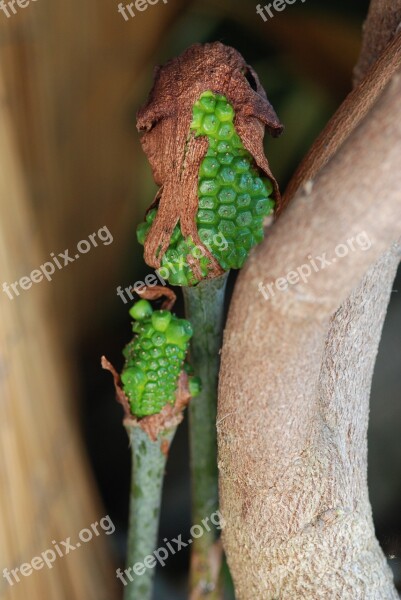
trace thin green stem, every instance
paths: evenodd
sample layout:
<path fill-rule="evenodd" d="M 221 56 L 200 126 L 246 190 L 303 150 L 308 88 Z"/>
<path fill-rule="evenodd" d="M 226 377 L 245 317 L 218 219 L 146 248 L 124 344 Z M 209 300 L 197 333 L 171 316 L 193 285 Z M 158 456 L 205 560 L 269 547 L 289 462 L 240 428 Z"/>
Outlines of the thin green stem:
<path fill-rule="evenodd" d="M 137 575 L 132 569 L 137 563 L 143 564 L 144 559 L 153 553 L 156 548 L 163 482 L 167 455 L 163 450 L 163 442 L 168 448 L 174 436 L 176 428 L 162 432 L 156 441 L 152 441 L 147 434 L 139 427 L 128 427 L 128 433 L 130 437 L 132 453 L 132 472 L 127 559 L 127 569 L 131 569 L 124 577 L 128 583 L 124 593 L 124 600 L 151 600 L 155 568 L 145 568 L 143 574 Z M 138 568 L 138 572 L 144 569 Z"/>
<path fill-rule="evenodd" d="M 191 342 L 190 354 L 191 362 L 196 374 L 202 380 L 202 390 L 199 396 L 189 406 L 190 431 L 190 449 L 192 484 L 192 519 L 194 524 L 199 524 L 218 510 L 218 483 L 216 417 L 217 405 L 217 389 L 224 314 L 224 299 L 228 273 L 220 277 L 204 280 L 195 287 L 183 287 L 186 313 L 186 318 L 191 322 L 194 332 Z M 218 535 L 217 528 L 212 528 L 200 537 L 193 540 L 191 565 L 190 586 L 194 597 L 201 597 L 205 600 L 219 600 L 221 596 L 218 570 L 213 563 L 216 555 L 213 551 Z"/>

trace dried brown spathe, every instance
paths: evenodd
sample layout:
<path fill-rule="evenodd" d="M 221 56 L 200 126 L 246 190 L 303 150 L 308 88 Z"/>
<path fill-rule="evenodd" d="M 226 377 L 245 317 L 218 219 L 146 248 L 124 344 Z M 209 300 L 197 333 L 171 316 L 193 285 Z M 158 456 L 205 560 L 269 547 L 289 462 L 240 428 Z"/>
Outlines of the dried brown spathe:
<path fill-rule="evenodd" d="M 193 106 L 203 92 L 210 91 L 226 96 L 235 111 L 235 126 L 245 148 L 250 152 L 259 168 L 273 183 L 277 210 L 280 206 L 280 196 L 277 183 L 272 174 L 263 149 L 263 141 L 265 126 L 273 136 L 279 135 L 283 129 L 264 91 L 256 74 L 235 49 L 217 42 L 209 44 L 192 46 L 180 56 L 157 68 L 155 72 L 155 81 L 147 102 L 138 112 L 137 129 L 143 133 L 141 143 L 150 163 L 155 181 L 160 188 L 151 207 L 158 206 L 157 214 L 145 242 L 145 260 L 151 267 L 160 268 L 162 256 L 168 248 L 173 230 L 179 220 L 184 238 L 191 237 L 195 244 L 203 248 L 211 263 L 210 278 L 222 274 L 222 269 L 198 236 L 196 221 L 198 206 L 198 176 L 200 165 L 207 151 L 209 141 L 204 137 L 196 137 L 190 130 Z"/>

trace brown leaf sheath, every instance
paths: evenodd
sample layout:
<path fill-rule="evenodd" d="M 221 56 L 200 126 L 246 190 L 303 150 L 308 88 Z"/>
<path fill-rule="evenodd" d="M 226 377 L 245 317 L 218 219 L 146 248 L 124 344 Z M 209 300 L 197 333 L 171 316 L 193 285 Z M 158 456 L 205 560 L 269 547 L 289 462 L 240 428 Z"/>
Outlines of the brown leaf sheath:
<path fill-rule="evenodd" d="M 155 69 L 155 81 L 147 101 L 137 114 L 137 128 L 142 134 L 141 143 L 150 163 L 155 181 L 160 189 L 151 207 L 158 206 L 157 215 L 145 241 L 145 260 L 151 267 L 160 268 L 162 256 L 168 248 L 174 227 L 179 221 L 184 237 L 191 237 L 195 244 L 201 246 L 211 262 L 210 278 L 222 274 L 222 269 L 207 248 L 203 246 L 197 232 L 196 219 L 198 208 L 198 176 L 201 163 L 207 151 L 208 142 L 206 137 L 196 137 L 190 130 L 193 106 L 202 93 L 209 90 L 226 96 L 235 111 L 235 127 L 246 149 L 250 152 L 259 168 L 273 183 L 277 211 L 281 210 L 281 200 L 278 185 L 271 171 L 263 149 L 263 141 L 265 126 L 272 136 L 280 135 L 283 128 L 261 85 L 257 75 L 236 50 L 218 42 L 208 44 L 197 44 L 190 47 L 182 55 Z"/>
<path fill-rule="evenodd" d="M 154 287 L 143 286 L 142 288 L 135 290 L 134 288 L 132 291 L 137 293 L 141 298 L 149 301 L 153 301 L 165 297 L 165 299 L 162 304 L 161 309 L 171 311 L 176 301 L 176 296 L 175 292 L 171 289 L 167 287 L 163 286 L 152 286 Z"/>

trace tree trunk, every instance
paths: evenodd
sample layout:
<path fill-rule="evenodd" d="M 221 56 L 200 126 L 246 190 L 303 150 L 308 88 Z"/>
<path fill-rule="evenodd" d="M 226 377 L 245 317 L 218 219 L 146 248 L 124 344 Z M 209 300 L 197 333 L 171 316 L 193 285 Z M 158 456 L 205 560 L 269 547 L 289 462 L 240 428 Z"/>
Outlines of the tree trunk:
<path fill-rule="evenodd" d="M 328 163 L 315 179 L 298 179 L 298 187 L 306 183 L 272 231 L 266 243 L 253 254 L 236 287 L 228 321 L 222 358 L 218 423 L 221 506 L 225 524 L 223 540 L 239 600 L 308 599 L 316 598 L 350 600 L 390 600 L 398 598 L 383 554 L 375 537 L 367 488 L 367 434 L 369 395 L 375 358 L 399 256 L 399 247 L 392 245 L 401 236 L 401 178 L 397 164 L 401 146 L 400 108 L 401 77 L 395 76 L 375 106 L 344 143 L 339 131 L 337 146 L 322 164 Z M 290 285 L 284 293 L 271 286 L 268 301 L 257 289 L 266 278 L 270 283 L 327 252 L 364 232 L 372 245 L 365 251 L 350 251 L 347 256 L 311 273 L 307 281 Z M 395 22 L 394 8 L 398 3 L 381 2 L 373 2 L 368 19 L 376 19 L 381 4 L 381 23 Z M 373 63 L 361 57 L 356 78 L 360 79 Z M 388 26 L 383 29 L 391 34 L 382 44 L 386 45 L 396 28 Z M 309 177 L 317 175 L 313 167 L 305 170 Z M 375 30 L 367 22 L 366 35 Z"/>
<path fill-rule="evenodd" d="M 388 600 L 397 598 L 384 557 L 375 538 L 367 490 L 366 471 L 366 436 L 370 384 L 383 321 L 398 260 L 396 253 L 388 253 L 371 271 L 331 320 L 326 340 L 315 323 L 294 322 L 289 318 L 285 333 L 280 322 L 271 325 L 269 332 L 261 337 L 261 331 L 256 330 L 252 341 L 260 343 L 247 355 L 256 365 L 248 374 L 248 382 L 259 381 L 251 399 L 242 399 L 244 412 L 231 404 L 219 426 L 222 510 L 225 521 L 224 541 L 239 600 L 256 598 L 261 600 L 311 598 L 366 600 Z M 253 357 L 267 354 L 278 353 L 277 363 L 288 353 L 289 365 L 274 373 L 269 369 L 261 376 L 262 361 L 256 362 Z M 284 346 L 270 347 L 269 340 L 278 340 L 281 335 Z M 233 339 L 236 352 L 234 363 L 244 351 Z M 291 336 L 297 341 L 290 351 Z"/>

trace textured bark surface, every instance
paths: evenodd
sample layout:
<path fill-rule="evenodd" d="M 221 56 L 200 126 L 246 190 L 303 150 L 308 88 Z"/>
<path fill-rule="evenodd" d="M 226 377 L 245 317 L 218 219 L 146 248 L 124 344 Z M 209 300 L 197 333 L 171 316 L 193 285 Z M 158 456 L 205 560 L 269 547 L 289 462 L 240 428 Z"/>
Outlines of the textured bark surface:
<path fill-rule="evenodd" d="M 263 308 L 244 319 L 254 332 L 245 344 L 235 343 L 239 336 L 229 335 L 223 357 L 222 389 L 229 389 L 221 398 L 219 425 L 222 512 L 227 523 L 224 533 L 224 542 L 235 583 L 238 600 L 311 599 L 389 600 L 398 598 L 391 582 L 391 576 L 374 534 L 366 482 L 366 434 L 370 383 L 385 311 L 376 312 L 376 306 L 386 306 L 398 260 L 396 253 L 383 258 L 373 270 L 370 288 L 365 284 L 356 289 L 328 325 L 312 320 L 308 323 L 288 318 L 284 320 L 269 314 L 270 321 L 263 334 L 252 328 L 254 319 L 264 320 Z M 252 397 L 245 393 L 252 381 Z M 280 369 L 279 364 L 285 357 L 286 367 Z M 230 319 L 239 318 L 234 309 Z M 358 315 L 352 308 L 359 305 Z"/>
<path fill-rule="evenodd" d="M 400 251 L 394 243 L 401 236 L 401 182 L 397 164 L 401 140 L 399 96 L 401 92 L 401 77 L 395 76 L 374 108 L 345 142 L 339 137 L 341 148 L 314 181 L 309 180 L 272 231 L 267 241 L 252 255 L 237 284 L 231 308 L 223 348 L 218 421 L 221 508 L 226 524 L 223 539 L 239 600 L 335 599 L 348 600 L 392 600 L 398 598 L 383 554 L 375 538 L 366 482 L 367 449 L 366 440 L 370 384 L 381 331 Z M 292 285 L 285 293 L 277 291 L 267 302 L 258 291 L 260 281 L 271 282 L 315 257 L 329 251 L 365 230 L 373 244 L 367 252 L 354 252 L 310 276 L 308 283 Z"/>

